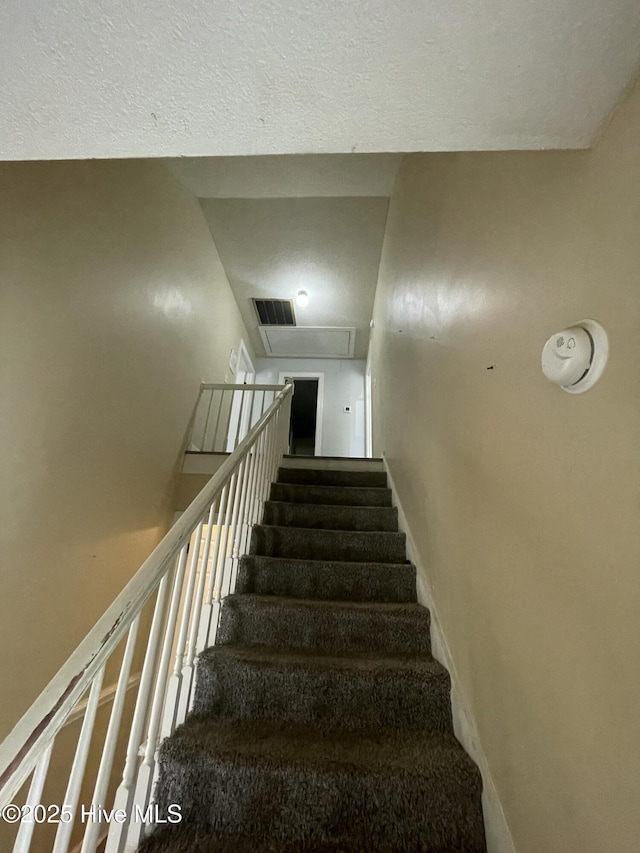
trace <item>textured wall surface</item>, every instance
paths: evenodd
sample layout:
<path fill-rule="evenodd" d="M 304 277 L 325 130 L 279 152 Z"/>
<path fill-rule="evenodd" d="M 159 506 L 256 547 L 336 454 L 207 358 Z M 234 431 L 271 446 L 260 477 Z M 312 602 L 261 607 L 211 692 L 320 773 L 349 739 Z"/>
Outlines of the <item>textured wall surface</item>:
<path fill-rule="evenodd" d="M 116 163 L 0 164 L 0 386 L 1 392 L 0 523 L 0 635 L 3 651 L 0 663 L 0 738 L 7 732 L 129 579 L 163 532 L 170 511 L 176 470 L 201 381 L 223 381 L 229 350 L 246 333 L 198 202 L 160 164 Z"/>
<path fill-rule="evenodd" d="M 640 294 L 640 89 L 636 89 L 593 152 L 574 152 L 416 155 L 405 159 L 390 207 L 374 314 L 373 353 L 376 451 L 386 453 L 454 661 L 467 706 L 471 708 L 518 853 L 630 853 L 638 848 L 640 757 L 640 633 L 637 626 L 640 609 L 640 386 L 638 382 Z M 543 378 L 540 366 L 541 347 L 552 333 L 589 316 L 601 322 L 610 335 L 611 359 L 599 384 L 582 396 L 569 395 Z"/>
<path fill-rule="evenodd" d="M 340 0 L 259 0 L 250 4 L 207 0 L 156 0 L 154 4 L 77 0 L 43 3 L 38 0 L 8 0 L 0 9 L 3 46 L 0 62 L 0 159 L 39 159 L 252 154 L 582 147 L 588 144 L 634 72 L 640 47 L 637 0 L 510 0 L 482 0 L 466 4 L 385 0 L 351 3 Z"/>

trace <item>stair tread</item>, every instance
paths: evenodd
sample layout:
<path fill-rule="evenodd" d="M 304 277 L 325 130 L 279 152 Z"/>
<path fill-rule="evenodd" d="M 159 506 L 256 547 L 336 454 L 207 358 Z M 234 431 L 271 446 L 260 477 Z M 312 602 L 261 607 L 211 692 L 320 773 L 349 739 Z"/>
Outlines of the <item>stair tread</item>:
<path fill-rule="evenodd" d="M 484 848 L 477 845 L 470 847 L 467 843 L 453 844 L 447 842 L 445 846 L 424 845 L 419 842 L 414 847 L 393 847 L 381 846 L 379 837 L 357 842 L 352 840 L 344 841 L 303 840 L 289 841 L 268 839 L 247 835 L 214 833 L 204 826 L 173 826 L 159 828 L 141 844 L 137 853 L 371 853 L 375 850 L 379 853 L 448 853 L 468 853 L 480 850 L 485 853 Z"/>
<path fill-rule="evenodd" d="M 337 486 L 330 483 L 286 483 L 276 480 L 270 485 L 277 486 L 286 486 L 290 489 L 312 489 L 322 493 L 325 492 L 329 495 L 344 491 L 348 494 L 351 492 L 372 492 L 375 494 L 382 492 L 387 492 L 390 496 L 391 492 L 390 486 L 355 486 L 349 483 Z M 301 468 L 295 468 L 289 470 L 300 471 L 304 471 L 309 469 Z M 343 473 L 347 474 L 358 472 L 344 471 Z"/>
<path fill-rule="evenodd" d="M 193 708 L 194 714 L 231 719 L 278 720 L 325 727 L 355 730 L 374 729 L 395 729 L 442 732 L 452 731 L 449 694 L 450 682 L 448 671 L 428 654 L 334 654 L 330 652 L 316 655 L 290 649 L 237 643 L 208 648 L 200 657 Z"/>
<path fill-rule="evenodd" d="M 338 671 L 346 673 L 354 671 L 377 674 L 396 672 L 409 675 L 436 675 L 448 678 L 448 672 L 444 666 L 428 654 L 364 652 L 321 653 L 303 649 L 285 649 L 279 647 L 238 644 L 213 645 L 200 654 L 200 661 L 211 662 L 221 658 L 233 659 L 240 662 L 274 668 L 305 669 L 311 671 Z"/>
<path fill-rule="evenodd" d="M 416 602 L 416 569 L 411 563 L 387 563 L 310 560 L 253 555 L 241 557 L 236 588 L 237 593 L 251 593 L 310 599 L 360 601 Z"/>
<path fill-rule="evenodd" d="M 370 853 L 371 847 L 353 847 L 350 843 L 340 842 L 306 841 L 294 841 L 288 842 L 280 840 L 261 839 L 248 835 L 211 833 L 207 827 L 164 827 L 155 832 L 141 844 L 137 853 L 361 853 Z M 441 853 L 458 853 L 449 849 Z"/>
<path fill-rule="evenodd" d="M 374 493 L 386 492 L 391 494 L 391 489 L 386 485 L 374 485 L 360 486 L 347 483 L 343 485 L 319 484 L 295 482 L 284 482 L 274 481 L 273 485 L 277 485 L 286 486 L 292 489 L 308 489 L 321 491 L 326 491 L 327 494 L 342 492 L 370 491 Z M 291 469 L 294 470 L 311 470 L 309 469 Z M 353 473 L 346 471 L 345 473 Z"/>
<path fill-rule="evenodd" d="M 224 603 L 232 606 L 236 603 L 246 603 L 255 607 L 274 608 L 306 608 L 325 611 L 329 610 L 345 612 L 353 611 L 360 612 L 368 612 L 393 615 L 414 615 L 418 619 L 429 620 L 429 611 L 421 605 L 413 602 L 368 602 L 296 598 L 275 596 L 266 596 L 250 593 L 235 593 L 226 597 Z"/>
<path fill-rule="evenodd" d="M 269 645 L 284 648 L 311 648 L 328 653 L 350 651 L 357 653 L 364 651 L 380 651 L 386 653 L 430 653 L 430 615 L 427 609 L 411 602 L 343 601 L 256 595 L 249 593 L 227 596 L 223 603 L 217 638 L 219 644 Z"/>
<path fill-rule="evenodd" d="M 405 538 L 405 534 L 398 531 L 381 531 L 377 530 L 371 531 L 367 531 L 337 528 L 333 529 L 317 529 L 285 525 L 259 524 L 253 528 L 264 528 L 276 531 L 283 531 L 293 533 L 297 531 L 306 535 L 334 534 L 338 537 L 340 534 L 357 535 L 367 537 L 373 537 L 377 536 L 386 537 Z"/>
<path fill-rule="evenodd" d="M 315 559 L 288 557 L 277 557 L 254 554 L 252 555 L 246 554 L 241 559 L 268 561 L 274 565 L 281 564 L 299 565 L 301 569 L 307 569 L 312 570 L 325 565 L 329 565 L 336 568 L 354 569 L 368 567 L 373 571 L 378 568 L 391 569 L 395 570 L 404 569 L 415 571 L 415 566 L 411 563 L 407 561 L 402 563 L 366 560 L 365 561 L 347 560 Z"/>
<path fill-rule="evenodd" d="M 361 462 L 368 463 L 383 463 L 383 457 L 365 457 L 343 456 L 321 455 L 316 455 L 310 458 L 320 461 L 327 461 L 332 460 L 344 462 L 345 461 L 356 465 Z M 300 456 L 296 454 L 284 454 L 283 459 L 290 459 L 299 460 Z"/>
<path fill-rule="evenodd" d="M 288 501 L 268 500 L 264 506 L 263 525 L 294 527 L 306 529 L 338 531 L 339 530 L 362 533 L 367 532 L 398 532 L 398 516 L 396 508 L 389 506 L 384 507 L 370 506 L 320 504 Z"/>
<path fill-rule="evenodd" d="M 386 471 L 348 470 L 324 468 L 281 467 L 278 472 L 278 483 L 294 483 L 316 485 L 332 485 L 339 486 L 343 485 L 388 487 Z"/>
<path fill-rule="evenodd" d="M 275 500 L 285 500 L 294 502 L 319 503 L 325 502 L 329 505 L 349 506 L 353 505 L 364 506 L 392 506 L 392 492 L 387 486 L 374 486 L 332 485 L 276 482 L 272 484 L 271 494 L 292 495 L 286 498 L 274 497 Z M 374 499 L 377 503 L 371 504 L 366 501 Z"/>
<path fill-rule="evenodd" d="M 345 731 L 338 728 L 322 728 L 304 724 L 262 720 L 236 720 L 199 718 L 194 716 L 181 726 L 161 746 L 161 759 L 183 763 L 194 762 L 203 769 L 212 758 L 260 767 L 268 764 L 272 768 L 295 768 L 320 772 L 381 776 L 398 775 L 424 776 L 434 780 L 454 779 L 460 788 L 470 786 L 477 790 L 481 789 L 479 770 L 452 734 L 425 734 L 413 732 L 358 730 Z"/>
<path fill-rule="evenodd" d="M 406 563 L 406 538 L 404 533 L 393 531 L 365 531 L 338 529 L 321 529 L 305 527 L 262 524 L 253 526 L 250 549 L 250 553 L 276 557 L 303 559 L 328 559 L 342 561 L 354 560 L 360 562 L 370 560 L 401 563 Z"/>
<path fill-rule="evenodd" d="M 395 511 L 395 508 L 390 506 L 375 506 L 355 504 L 321 504 L 312 502 L 296 501 L 286 501 L 269 499 L 264 505 L 271 504 L 280 506 L 301 508 L 304 507 L 318 511 L 325 510 L 335 512 L 342 510 L 349 511 L 355 511 L 360 510 L 379 515 L 387 515 L 391 512 Z"/>

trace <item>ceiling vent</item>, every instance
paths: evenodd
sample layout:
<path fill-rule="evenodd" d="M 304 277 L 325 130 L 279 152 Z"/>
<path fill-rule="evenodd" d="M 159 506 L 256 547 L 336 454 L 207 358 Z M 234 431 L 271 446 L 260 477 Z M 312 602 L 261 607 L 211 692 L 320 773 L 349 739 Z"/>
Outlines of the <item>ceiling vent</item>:
<path fill-rule="evenodd" d="M 253 301 L 260 324 L 264 326 L 296 326 L 296 322 L 293 304 L 293 300 L 267 299 L 253 299 Z"/>

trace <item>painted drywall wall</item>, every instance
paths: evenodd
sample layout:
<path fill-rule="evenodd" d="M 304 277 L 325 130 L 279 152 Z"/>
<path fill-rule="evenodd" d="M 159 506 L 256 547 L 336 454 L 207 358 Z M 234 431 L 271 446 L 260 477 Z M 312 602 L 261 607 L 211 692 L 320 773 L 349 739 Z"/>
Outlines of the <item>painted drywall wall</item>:
<path fill-rule="evenodd" d="M 324 373 L 324 389 L 321 455 L 330 456 L 363 457 L 365 453 L 364 434 L 364 379 L 365 361 L 358 359 L 309 359 L 305 358 L 293 359 L 268 358 L 256 360 L 257 375 L 256 382 L 268 384 L 277 383 L 281 372 Z M 343 412 L 346 406 L 351 408 L 351 412 Z"/>
<path fill-rule="evenodd" d="M 638 514 L 640 473 L 640 337 L 637 330 L 640 313 L 640 90 L 635 90 L 593 152 L 500 153 L 410 156 L 403 164 L 391 203 L 374 314 L 373 353 L 375 450 L 387 456 L 465 696 L 474 720 L 518 853 L 625 853 L 638 849 L 640 757 L 640 631 L 640 527 Z M 610 334 L 611 358 L 600 384 L 582 396 L 571 396 L 547 381 L 540 371 L 540 351 L 551 333 L 586 317 L 600 321 Z"/>
<path fill-rule="evenodd" d="M 0 526 L 0 638 L 3 651 L 0 662 L 0 737 L 6 734 L 119 591 L 160 537 L 170 516 L 176 471 L 201 381 L 223 381 L 230 348 L 246 333 L 198 201 L 160 164 L 125 162 L 0 164 L 0 363 L 1 367 Z"/>
<path fill-rule="evenodd" d="M 154 0 L 152 14 L 146 4 L 80 0 L 38 1 L 0 4 L 0 31 L 3 35 L 0 100 L 0 159 L 38 159 L 362 152 L 578 147 L 588 144 L 637 67 L 640 45 L 637 0 L 514 0 L 498 3 L 488 0 L 465 4 L 379 0 L 348 4 L 338 0 L 259 0 L 250 4 L 207 0 Z"/>

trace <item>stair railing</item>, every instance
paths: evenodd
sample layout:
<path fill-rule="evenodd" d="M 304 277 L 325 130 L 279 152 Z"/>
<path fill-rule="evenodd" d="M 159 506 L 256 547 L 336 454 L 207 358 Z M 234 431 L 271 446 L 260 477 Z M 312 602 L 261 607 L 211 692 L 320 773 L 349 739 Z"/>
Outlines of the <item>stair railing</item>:
<path fill-rule="evenodd" d="M 153 821 L 153 791 L 157 773 L 157 754 L 160 743 L 184 720 L 193 702 L 194 670 L 198 654 L 214 643 L 222 598 L 235 589 L 238 561 L 247 548 L 252 525 L 258 522 L 283 453 L 287 451 L 292 387 L 289 383 L 276 394 L 275 399 L 164 538 L 0 746 L 0 816 L 11 817 L 3 808 L 15 801 L 24 784 L 31 782 L 23 805 L 13 853 L 27 853 L 42 820 L 42 797 L 56 737 L 70 716 L 84 715 L 55 832 L 52 853 L 66 853 L 73 842 L 73 853 L 92 853 L 106 840 L 106 853 L 131 853 Z M 91 744 L 107 664 L 120 664 L 104 741 Z M 118 739 L 125 716 L 125 701 L 132 684 L 137 686 L 136 704 L 128 724 L 128 741 L 121 781 L 113 798 L 109 798 Z M 97 748 L 98 761 L 93 778 L 85 778 L 88 760 Z M 131 677 L 132 663 L 144 651 L 140 676 Z M 90 803 L 80 803 L 81 790 L 93 790 Z M 151 619 L 146 619 L 147 603 L 154 608 Z"/>
<path fill-rule="evenodd" d="M 257 384 L 240 385 L 202 383 L 190 441 L 190 450 L 202 452 L 231 452 L 247 434 L 282 389 L 282 385 Z"/>

